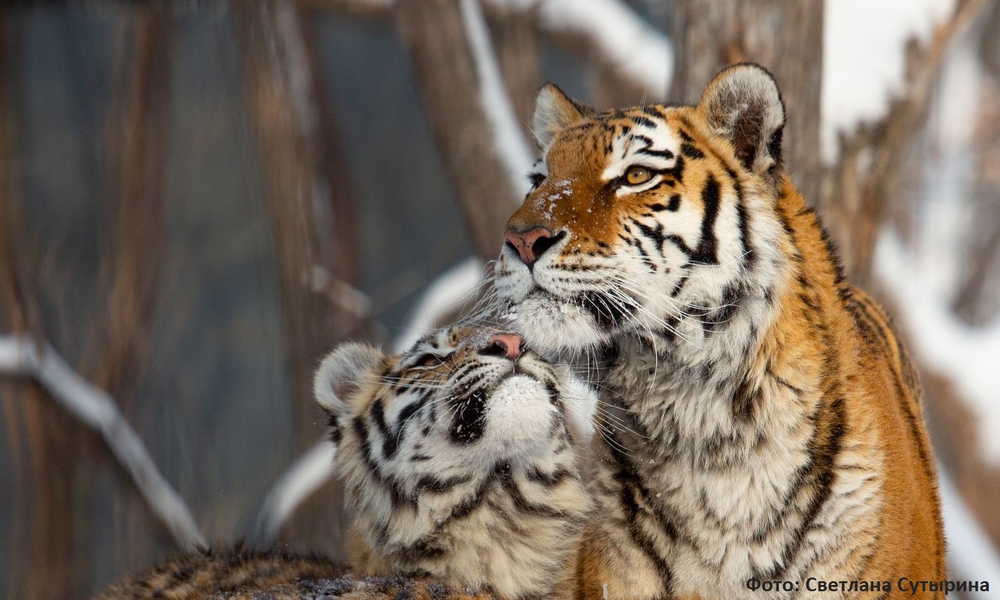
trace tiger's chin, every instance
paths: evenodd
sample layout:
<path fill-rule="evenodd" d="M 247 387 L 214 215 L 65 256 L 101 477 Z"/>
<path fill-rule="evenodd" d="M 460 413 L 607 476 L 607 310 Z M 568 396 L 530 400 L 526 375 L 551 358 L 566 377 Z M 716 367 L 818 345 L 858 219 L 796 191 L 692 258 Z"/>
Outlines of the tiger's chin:
<path fill-rule="evenodd" d="M 610 339 L 612 332 L 602 329 L 593 313 L 585 309 L 579 301 L 561 298 L 542 290 L 536 289 L 521 300 L 513 304 L 502 317 L 505 321 L 505 325 L 530 340 L 531 348 L 547 358 L 570 357 L 578 355 L 604 344 Z"/>
<path fill-rule="evenodd" d="M 487 453 L 492 457 L 503 457 L 531 462 L 547 447 L 551 445 L 551 429 L 556 426 L 557 413 L 545 385 L 531 375 L 516 375 L 506 378 L 491 394 L 487 411 L 487 426 L 484 441 L 492 451 Z"/>

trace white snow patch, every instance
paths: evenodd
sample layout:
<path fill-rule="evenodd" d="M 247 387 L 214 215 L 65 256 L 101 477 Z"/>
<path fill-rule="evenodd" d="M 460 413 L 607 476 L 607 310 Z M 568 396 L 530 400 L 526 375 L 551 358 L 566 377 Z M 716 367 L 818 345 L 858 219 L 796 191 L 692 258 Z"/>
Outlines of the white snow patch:
<path fill-rule="evenodd" d="M 921 158 L 922 177 L 907 184 L 913 188 L 903 193 L 912 194 L 916 212 L 908 236 L 914 243 L 915 266 L 922 273 L 924 285 L 929 286 L 941 297 L 949 297 L 961 283 L 968 260 L 966 244 L 958 243 L 976 229 L 976 219 L 982 218 L 977 209 L 976 192 L 976 153 L 973 140 L 981 98 L 980 84 L 983 74 L 977 57 L 974 36 L 967 36 L 947 52 L 939 80 L 932 94 L 926 137 L 919 141 L 929 148 Z"/>
<path fill-rule="evenodd" d="M 984 328 L 971 328 L 952 313 L 946 301 L 927 281 L 926 275 L 917 266 L 894 231 L 884 230 L 877 240 L 874 263 L 875 273 L 893 299 L 900 319 L 910 334 L 914 351 L 927 366 L 933 370 L 948 375 L 961 399 L 974 411 L 977 417 L 979 440 L 985 459 L 1000 464 L 1000 436 L 996 435 L 1000 428 L 1000 372 L 998 360 L 1000 356 L 1000 316 Z"/>
<path fill-rule="evenodd" d="M 860 121 L 875 121 L 886 114 L 891 96 L 900 92 L 904 82 L 906 41 L 914 36 L 923 44 L 930 38 L 935 26 L 953 13 L 955 0 L 832 0 L 825 3 L 821 108 L 821 151 L 824 162 L 835 162 L 838 153 L 837 136 L 840 131 L 852 131 Z"/>

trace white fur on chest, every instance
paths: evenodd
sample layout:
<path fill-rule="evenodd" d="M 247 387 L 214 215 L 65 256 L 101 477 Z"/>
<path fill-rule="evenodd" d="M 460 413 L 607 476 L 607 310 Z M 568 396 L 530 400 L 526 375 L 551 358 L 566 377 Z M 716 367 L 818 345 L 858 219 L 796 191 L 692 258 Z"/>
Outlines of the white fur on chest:
<path fill-rule="evenodd" d="M 814 432 L 811 418 L 820 402 L 820 390 L 809 389 L 796 392 L 764 377 L 751 422 L 735 418 L 732 407 L 733 387 L 724 384 L 731 377 L 722 369 L 717 380 L 697 381 L 695 369 L 660 363 L 651 374 L 649 355 L 619 357 L 619 370 L 605 377 L 611 385 L 602 390 L 603 410 L 612 414 L 603 421 L 618 423 L 616 439 L 648 488 L 650 509 L 669 521 L 674 535 L 649 534 L 658 541 L 662 557 L 671 570 L 673 593 L 723 598 L 792 598 L 793 592 L 768 593 L 746 589 L 747 579 L 777 572 L 781 580 L 800 581 L 829 572 L 843 578 L 843 571 L 837 571 L 854 530 L 875 522 L 881 481 L 881 465 L 871 444 L 860 445 L 865 436 L 848 434 L 833 466 L 833 479 L 828 496 L 807 520 L 797 480 L 810 463 L 810 442 Z M 603 489 L 615 490 L 617 468 L 606 441 L 603 462 L 596 469 Z M 617 491 L 597 500 L 604 508 L 617 501 Z M 796 550 L 790 557 L 785 550 L 793 543 Z M 627 396 L 626 407 L 616 411 Z"/>

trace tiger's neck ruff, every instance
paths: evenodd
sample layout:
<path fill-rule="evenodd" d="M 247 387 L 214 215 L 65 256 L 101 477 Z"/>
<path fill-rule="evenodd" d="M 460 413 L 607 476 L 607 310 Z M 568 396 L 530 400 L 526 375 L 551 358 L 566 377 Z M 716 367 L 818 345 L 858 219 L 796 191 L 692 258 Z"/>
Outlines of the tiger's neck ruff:
<path fill-rule="evenodd" d="M 545 152 L 532 181 L 537 185 L 508 223 L 505 247 L 497 264 L 497 290 L 509 307 L 508 321 L 536 348 L 569 357 L 596 375 L 601 400 L 595 422 L 600 432 L 592 484 L 598 515 L 581 554 L 580 587 L 586 598 L 623 598 L 792 598 L 796 592 L 781 590 L 770 595 L 746 588 L 748 579 L 795 581 L 804 590 L 808 578 L 850 580 L 943 579 L 943 546 L 932 464 L 913 373 L 880 308 L 843 280 L 822 226 L 779 167 L 784 108 L 772 77 L 756 65 L 740 65 L 722 72 L 709 86 L 697 108 L 652 106 L 595 115 L 549 85 L 540 93 L 533 127 Z"/>

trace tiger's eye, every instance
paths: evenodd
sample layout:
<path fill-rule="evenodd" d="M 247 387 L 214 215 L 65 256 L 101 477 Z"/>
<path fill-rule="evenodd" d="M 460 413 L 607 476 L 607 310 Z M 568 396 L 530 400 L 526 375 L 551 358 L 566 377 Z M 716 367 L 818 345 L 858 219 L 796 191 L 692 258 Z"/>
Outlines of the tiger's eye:
<path fill-rule="evenodd" d="M 628 169 L 625 174 L 625 180 L 630 185 L 639 185 L 649 181 L 654 176 L 648 168 L 640 166 L 633 166 Z"/>

